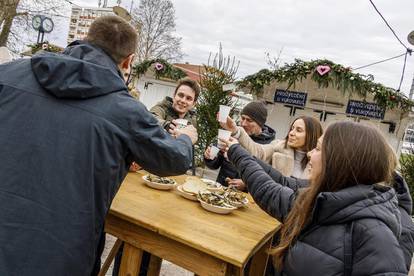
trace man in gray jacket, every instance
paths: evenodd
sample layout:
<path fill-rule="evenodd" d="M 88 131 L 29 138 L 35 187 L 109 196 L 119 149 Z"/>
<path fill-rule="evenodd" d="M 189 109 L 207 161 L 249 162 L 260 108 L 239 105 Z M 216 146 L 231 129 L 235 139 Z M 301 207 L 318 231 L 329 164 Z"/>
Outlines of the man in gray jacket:
<path fill-rule="evenodd" d="M 162 176 L 175 175 L 185 173 L 191 164 L 191 145 L 196 142 L 196 130 L 191 126 L 181 130 L 181 135 L 175 139 L 165 132 L 147 109 L 128 94 L 126 83 L 136 47 L 137 35 L 133 28 L 118 16 L 100 17 L 91 25 L 86 42 L 76 42 L 67 47 L 63 54 L 41 53 L 29 59 L 20 60 L 0 66 L 0 157 L 0 275 L 91 275 L 98 250 L 98 244 L 103 230 L 104 220 L 114 196 L 127 173 L 129 166 L 133 160 L 149 172 Z"/>

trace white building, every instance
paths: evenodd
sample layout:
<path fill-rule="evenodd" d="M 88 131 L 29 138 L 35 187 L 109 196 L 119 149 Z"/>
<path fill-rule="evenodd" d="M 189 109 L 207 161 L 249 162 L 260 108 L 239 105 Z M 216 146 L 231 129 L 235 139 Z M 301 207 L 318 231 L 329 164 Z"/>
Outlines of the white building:
<path fill-rule="evenodd" d="M 379 129 L 398 154 L 401 152 L 403 144 L 403 138 L 408 126 L 414 123 L 414 112 L 404 112 L 399 109 L 395 109 L 384 111 L 379 108 L 370 94 L 364 99 L 356 94 L 345 94 L 330 85 L 328 88 L 319 88 L 317 83 L 309 77 L 302 81 L 298 81 L 295 86 L 286 91 L 288 87 L 287 83 L 279 83 L 275 81 L 264 87 L 263 99 L 267 102 L 268 112 L 268 117 L 267 124 L 276 130 L 276 139 L 284 139 L 288 131 L 290 125 L 296 117 L 303 115 L 314 117 L 320 121 L 325 130 L 332 122 L 346 120 L 353 121 L 373 126 Z"/>
<path fill-rule="evenodd" d="M 67 39 L 68 44 L 76 40 L 82 40 L 87 34 L 90 26 L 93 21 L 97 18 L 103 16 L 110 15 L 114 15 L 112 8 L 96 8 L 86 7 L 72 6 L 72 11 L 70 21 L 68 38 Z"/>
<path fill-rule="evenodd" d="M 414 154 L 414 124 L 407 128 L 407 129 L 405 133 L 404 140 L 401 150 L 402 153 L 409 154 Z"/>

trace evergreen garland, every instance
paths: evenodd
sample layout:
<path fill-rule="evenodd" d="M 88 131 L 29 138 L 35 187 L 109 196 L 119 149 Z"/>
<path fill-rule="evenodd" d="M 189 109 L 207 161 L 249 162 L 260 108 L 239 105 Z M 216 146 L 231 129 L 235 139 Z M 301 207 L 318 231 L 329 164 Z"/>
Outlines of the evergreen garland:
<path fill-rule="evenodd" d="M 386 87 L 381 84 L 373 82 L 374 78 L 372 75 L 365 75 L 352 72 L 351 68 L 336 64 L 329 60 L 324 59 L 320 60 L 314 60 L 307 62 L 297 59 L 293 63 L 284 65 L 284 66 L 273 71 L 266 69 L 261 70 L 255 74 L 247 76 L 238 83 L 239 88 L 249 88 L 253 94 L 260 96 L 263 92 L 264 85 L 268 85 L 273 81 L 284 82 L 288 82 L 288 87 L 295 86 L 296 82 L 304 80 L 310 75 L 312 80 L 316 82 L 320 88 L 326 88 L 331 85 L 343 93 L 355 93 L 364 98 L 370 93 L 374 96 L 374 100 L 381 106 L 387 109 L 399 108 L 404 111 L 408 111 L 414 106 L 414 102 L 408 99 L 406 96 L 392 88 Z M 328 72 L 322 74 L 318 71 L 318 66 L 329 68 Z"/>
<path fill-rule="evenodd" d="M 159 58 L 155 59 L 145 60 L 142 62 L 137 64 L 133 66 L 134 74 L 138 77 L 145 74 L 149 69 L 153 70 L 156 79 L 163 78 L 167 78 L 176 81 L 187 76 L 185 72 L 175 67 L 166 61 L 166 60 Z"/>

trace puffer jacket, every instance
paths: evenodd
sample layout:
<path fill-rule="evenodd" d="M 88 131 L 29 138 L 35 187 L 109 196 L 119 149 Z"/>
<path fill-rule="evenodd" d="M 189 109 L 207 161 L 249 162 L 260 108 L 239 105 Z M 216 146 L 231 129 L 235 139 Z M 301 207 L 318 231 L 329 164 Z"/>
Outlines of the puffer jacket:
<path fill-rule="evenodd" d="M 173 109 L 173 100 L 172 98 L 167 96 L 164 100 L 158 103 L 150 109 L 150 112 L 156 117 L 159 122 L 164 128 L 168 130 L 168 127 L 172 120 L 178 119 L 179 117 L 178 113 Z M 191 124 L 195 127 L 197 127 L 197 123 L 196 114 L 194 110 L 189 110 L 182 119 L 186 119 Z"/>
<path fill-rule="evenodd" d="M 240 179 L 240 176 L 237 170 L 224 156 L 222 152 L 219 152 L 216 158 L 212 160 L 204 158 L 204 161 L 207 167 L 214 170 L 220 168 L 218 176 L 216 181 L 221 184 L 227 186 L 225 179 L 228 177 L 232 179 Z M 261 134 L 257 135 L 252 135 L 250 136 L 253 141 L 260 144 L 267 144 L 273 141 L 275 137 L 275 131 L 270 127 L 265 125 L 262 130 Z"/>
<path fill-rule="evenodd" d="M 323 192 L 318 195 L 308 224 L 299 236 L 286 255 L 281 275 L 343 275 L 345 270 L 345 247 L 351 247 L 351 275 L 407 275 L 408 267 L 401 238 L 403 227 L 397 198 L 394 188 L 376 184 L 374 185 L 358 185 L 335 192 Z M 303 187 L 305 182 L 293 178 L 285 177 L 277 171 L 272 171 L 272 177 L 256 162 L 255 158 L 249 154 L 239 145 L 233 145 L 228 152 L 229 159 L 240 171 L 242 178 L 255 201 L 262 209 L 283 223 L 292 207 L 296 198 L 298 188 Z M 350 232 L 347 236 L 347 230 L 352 225 Z M 345 238 L 351 236 L 348 243 Z"/>
<path fill-rule="evenodd" d="M 76 276 L 90 275 L 98 252 L 98 242 L 103 230 L 104 220 L 115 194 L 126 175 L 131 162 L 135 161 L 148 171 L 161 176 L 183 174 L 191 164 L 191 140 L 186 134 L 174 139 L 159 126 L 157 121 L 144 106 L 129 95 L 122 76 L 113 60 L 102 50 L 87 43 L 75 42 L 63 54 L 41 53 L 29 59 L 23 59 L 0 66 L 0 274 L 9 276 L 64 275 Z"/>

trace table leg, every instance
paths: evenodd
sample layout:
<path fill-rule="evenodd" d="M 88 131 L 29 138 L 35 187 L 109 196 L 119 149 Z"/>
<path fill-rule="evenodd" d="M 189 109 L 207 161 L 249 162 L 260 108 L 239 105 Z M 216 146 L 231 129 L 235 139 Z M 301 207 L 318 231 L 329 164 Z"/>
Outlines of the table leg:
<path fill-rule="evenodd" d="M 230 264 L 227 264 L 226 271 L 225 275 L 228 276 L 244 276 L 244 269 Z"/>
<path fill-rule="evenodd" d="M 139 269 L 141 265 L 141 261 L 143 252 L 142 249 L 137 248 L 127 243 L 124 243 L 124 248 L 120 267 L 119 276 L 136 276 L 138 273 Z"/>
<path fill-rule="evenodd" d="M 267 243 L 263 245 L 261 249 L 252 257 L 251 263 L 249 271 L 249 276 L 261 276 L 265 275 L 267 262 L 269 257 L 268 251 L 271 247 L 272 239 L 270 239 Z"/>
<path fill-rule="evenodd" d="M 162 259 L 152 254 L 150 258 L 149 266 L 147 274 L 147 276 L 157 276 L 161 273 L 160 272 L 162 261 Z"/>
<path fill-rule="evenodd" d="M 113 260 L 120 247 L 122 243 L 123 242 L 119 239 L 117 239 L 114 245 L 106 259 L 105 262 L 101 268 L 100 272 L 99 272 L 98 276 L 105 276 L 105 275 Z"/>

